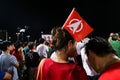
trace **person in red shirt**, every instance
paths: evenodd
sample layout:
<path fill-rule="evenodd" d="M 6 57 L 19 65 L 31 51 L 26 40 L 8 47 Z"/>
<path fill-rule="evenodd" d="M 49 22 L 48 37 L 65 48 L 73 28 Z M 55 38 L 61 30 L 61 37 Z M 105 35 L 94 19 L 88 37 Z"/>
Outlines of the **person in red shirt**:
<path fill-rule="evenodd" d="M 21 80 L 23 80 L 23 75 L 24 77 L 23 73 L 24 75 L 25 62 L 25 58 L 24 54 L 22 50 L 23 49 L 23 45 L 21 41 L 16 41 L 14 44 L 15 48 L 13 52 L 12 50 L 12 55 L 14 55 L 17 59 L 17 60 L 19 63 L 20 64 L 18 68 L 17 67 L 19 78 Z"/>
<path fill-rule="evenodd" d="M 75 53 L 76 47 L 76 43 L 73 38 L 65 29 L 61 29 L 61 27 L 57 27 L 59 28 L 54 28 L 53 27 L 52 32 L 55 32 L 53 33 L 55 34 L 51 33 L 52 34 L 52 38 L 54 42 L 55 51 L 56 55 L 54 58 L 47 58 L 45 59 L 46 58 L 42 59 L 42 60 L 39 65 L 38 68 L 36 80 L 88 80 L 87 75 L 83 67 L 82 66 L 78 66 L 76 63 L 70 62 L 69 62 L 68 58 L 71 57 L 73 57 Z M 44 63 L 43 62 L 44 59 Z"/>
<path fill-rule="evenodd" d="M 97 80 L 120 80 L 120 73 L 119 75 L 120 71 L 120 59 L 117 55 L 117 53 L 113 48 L 109 42 L 105 39 L 101 37 L 94 37 L 96 38 L 91 38 L 89 41 L 86 45 L 86 53 L 88 57 L 89 64 L 93 67 L 96 72 L 100 74 Z"/>

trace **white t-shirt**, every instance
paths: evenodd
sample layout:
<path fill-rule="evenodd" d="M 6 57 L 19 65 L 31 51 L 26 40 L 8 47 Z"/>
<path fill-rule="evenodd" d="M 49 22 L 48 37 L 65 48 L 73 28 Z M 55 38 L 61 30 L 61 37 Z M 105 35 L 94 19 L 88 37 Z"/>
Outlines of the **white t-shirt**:
<path fill-rule="evenodd" d="M 47 52 L 49 51 L 48 46 L 45 45 L 45 44 L 41 44 L 37 46 L 36 51 L 38 52 L 39 56 L 42 56 L 47 58 Z"/>
<path fill-rule="evenodd" d="M 85 48 L 82 48 L 81 51 L 81 55 L 83 66 L 87 74 L 87 75 L 92 76 L 94 76 L 98 74 L 98 73 L 95 72 L 95 71 L 89 64 L 87 55 L 85 53 Z"/>
<path fill-rule="evenodd" d="M 89 64 L 87 56 L 85 53 L 85 42 L 78 42 L 76 46 L 77 54 L 80 55 L 81 55 L 81 59 L 82 59 L 83 66 L 87 74 L 87 75 L 92 76 L 97 75 L 97 73 L 95 71 Z"/>

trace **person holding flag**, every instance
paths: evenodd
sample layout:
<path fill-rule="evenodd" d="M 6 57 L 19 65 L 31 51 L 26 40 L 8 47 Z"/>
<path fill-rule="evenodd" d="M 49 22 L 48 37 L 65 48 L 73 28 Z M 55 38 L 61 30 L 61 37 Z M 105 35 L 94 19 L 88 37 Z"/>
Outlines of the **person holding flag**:
<path fill-rule="evenodd" d="M 62 28 L 66 29 L 69 33 L 74 39 L 76 42 L 80 42 L 81 41 L 93 31 L 93 28 L 89 26 L 91 25 L 86 24 L 88 23 L 80 16 L 80 14 L 74 9 L 76 8 L 73 8 L 65 23 L 63 24 Z M 75 57 L 74 55 L 74 60 L 76 60 L 77 54 Z"/>
<path fill-rule="evenodd" d="M 55 51 L 56 55 L 54 58 L 47 58 L 42 59 L 38 67 L 37 75 L 36 80 L 88 80 L 87 74 L 86 73 L 83 67 L 82 66 L 78 66 L 76 63 L 70 62 L 68 60 L 69 57 L 73 57 L 75 54 L 76 46 L 75 48 L 76 44 L 76 43 L 73 38 L 66 30 L 61 28 L 62 27 L 56 27 L 58 28 L 54 28 L 54 34 L 52 34 L 52 38 L 54 42 Z"/>
<path fill-rule="evenodd" d="M 38 67 L 37 75 L 36 80 L 88 80 L 87 74 L 86 73 L 83 67 L 82 66 L 78 66 L 76 63 L 72 63 L 68 61 L 70 56 L 75 58 L 76 52 L 76 41 L 78 42 L 88 35 L 89 33 L 93 31 L 93 30 L 80 16 L 77 12 L 77 10 L 76 12 L 74 7 L 71 13 L 66 21 L 62 27 L 54 28 L 52 30 L 53 33 L 51 33 L 52 35 L 52 39 L 54 43 L 55 52 L 53 53 L 55 53 L 55 57 L 47 59 L 42 59 Z"/>
<path fill-rule="evenodd" d="M 89 25 L 87 23 L 80 15 L 76 10 L 74 7 L 67 19 L 62 28 L 66 29 L 69 33 L 74 39 L 77 43 L 76 47 L 77 53 L 75 57 L 74 55 L 74 59 L 76 60 L 75 64 L 76 63 L 81 66 L 83 66 L 86 71 L 87 75 L 90 80 L 96 79 L 96 75 L 97 77 L 98 73 L 96 73 L 88 63 L 87 58 L 87 56 L 86 56 L 84 51 L 86 42 L 84 44 L 84 41 L 86 38 L 94 29 Z"/>

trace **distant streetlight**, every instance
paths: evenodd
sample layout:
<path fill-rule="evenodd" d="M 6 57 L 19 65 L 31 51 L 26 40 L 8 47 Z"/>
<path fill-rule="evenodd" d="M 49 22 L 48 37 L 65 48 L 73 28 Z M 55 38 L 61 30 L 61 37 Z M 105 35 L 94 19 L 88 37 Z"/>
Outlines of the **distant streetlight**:
<path fill-rule="evenodd" d="M 43 31 L 41 31 L 41 33 L 40 37 L 42 37 Z"/>
<path fill-rule="evenodd" d="M 20 32 L 16 33 L 17 37 L 17 40 L 19 40 L 19 37 L 20 33 L 18 33 Z"/>
<path fill-rule="evenodd" d="M 9 41 L 11 41 L 11 37 L 9 35 Z"/>
<path fill-rule="evenodd" d="M 23 32 L 24 34 L 25 30 L 26 29 L 20 29 L 21 34 Z"/>
<path fill-rule="evenodd" d="M 6 41 L 8 41 L 8 33 L 6 29 Z"/>
<path fill-rule="evenodd" d="M 43 31 L 41 31 L 41 34 L 43 34 Z"/>
<path fill-rule="evenodd" d="M 21 41 L 24 42 L 24 36 L 25 38 L 24 34 L 28 29 L 29 26 L 24 26 L 24 28 L 20 28 L 20 27 L 17 28 L 21 36 Z"/>
<path fill-rule="evenodd" d="M 29 43 L 29 41 L 30 35 L 25 36 L 27 37 Z"/>
<path fill-rule="evenodd" d="M 26 30 L 27 29 L 20 29 L 20 31 L 19 32 L 21 33 L 22 39 L 22 43 L 24 40 L 24 34 Z"/>

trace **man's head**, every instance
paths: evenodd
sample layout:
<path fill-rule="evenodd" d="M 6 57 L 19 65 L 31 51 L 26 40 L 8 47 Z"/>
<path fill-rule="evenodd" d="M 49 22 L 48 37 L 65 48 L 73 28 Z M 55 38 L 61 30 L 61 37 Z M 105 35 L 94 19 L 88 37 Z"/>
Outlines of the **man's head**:
<path fill-rule="evenodd" d="M 46 41 L 45 40 L 44 38 L 40 38 L 39 41 L 40 44 L 42 44 Z"/>
<path fill-rule="evenodd" d="M 28 44 L 28 48 L 31 50 L 36 47 L 36 44 L 33 42 L 29 42 Z"/>
<path fill-rule="evenodd" d="M 108 41 L 103 38 L 99 37 L 94 37 L 96 38 L 91 38 L 87 44 L 86 42 L 86 53 L 88 57 L 88 61 L 89 60 L 91 66 L 95 69 L 96 69 L 96 65 L 97 67 L 100 61 L 102 63 L 102 61 L 105 59 L 103 58 L 107 58 L 105 57 L 112 54 L 116 54 L 116 52 L 112 47 Z M 103 65 L 101 64 L 99 66 Z"/>
<path fill-rule="evenodd" d="M 11 50 L 12 50 L 12 45 L 14 44 L 10 41 L 4 41 L 0 43 L 0 48 L 2 51 Z"/>

